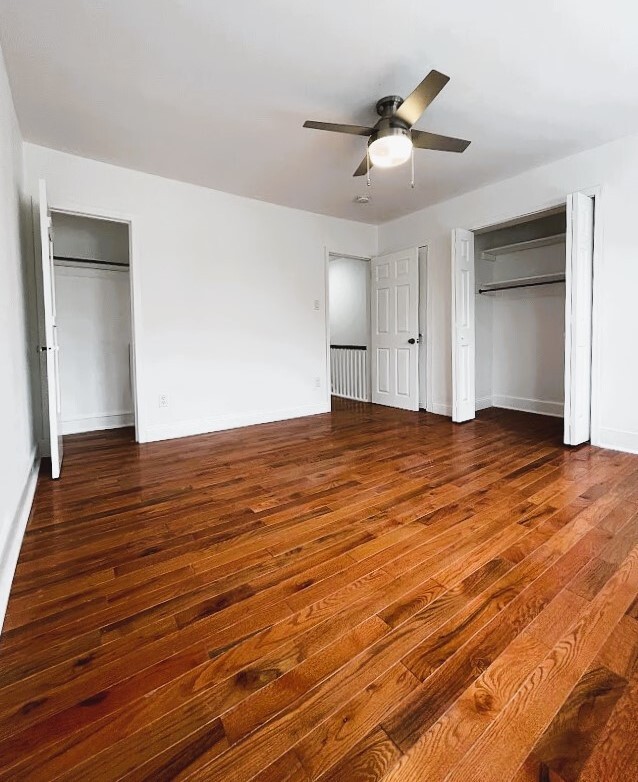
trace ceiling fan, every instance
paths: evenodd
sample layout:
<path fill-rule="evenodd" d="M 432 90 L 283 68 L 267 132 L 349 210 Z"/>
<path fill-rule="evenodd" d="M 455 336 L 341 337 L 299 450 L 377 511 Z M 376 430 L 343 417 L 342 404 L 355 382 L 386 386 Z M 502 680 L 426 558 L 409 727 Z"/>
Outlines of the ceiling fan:
<path fill-rule="evenodd" d="M 354 173 L 354 177 L 366 174 L 369 167 L 376 166 L 386 168 L 400 165 L 409 159 L 414 149 L 427 149 L 461 153 L 469 146 L 470 141 L 412 129 L 423 113 L 448 82 L 449 77 L 433 69 L 405 100 L 396 95 L 383 97 L 375 105 L 380 118 L 373 127 L 311 121 L 306 121 L 303 127 L 368 137 L 368 147 L 366 155 Z"/>

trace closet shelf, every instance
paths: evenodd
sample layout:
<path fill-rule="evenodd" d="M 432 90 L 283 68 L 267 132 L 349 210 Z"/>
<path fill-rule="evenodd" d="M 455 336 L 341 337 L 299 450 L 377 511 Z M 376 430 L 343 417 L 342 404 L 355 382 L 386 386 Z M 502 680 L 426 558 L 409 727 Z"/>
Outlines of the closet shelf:
<path fill-rule="evenodd" d="M 564 273 L 547 274 L 488 283 L 483 284 L 479 289 L 480 294 L 512 289 L 560 283 L 564 283 L 566 278 Z"/>
<path fill-rule="evenodd" d="M 507 254 L 553 245 L 565 240 L 566 233 L 560 233 L 549 236 L 495 247 L 483 250 L 481 256 L 481 260 L 496 260 L 496 256 Z"/>

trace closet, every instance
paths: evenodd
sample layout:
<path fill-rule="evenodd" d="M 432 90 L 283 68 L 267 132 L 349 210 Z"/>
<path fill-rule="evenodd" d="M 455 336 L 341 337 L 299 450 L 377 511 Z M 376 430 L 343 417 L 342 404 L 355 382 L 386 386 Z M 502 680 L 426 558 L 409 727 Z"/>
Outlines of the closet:
<path fill-rule="evenodd" d="M 533 217 L 474 232 L 475 286 L 475 381 L 476 409 L 498 407 L 563 417 L 565 384 L 566 208 L 561 207 Z"/>
<path fill-rule="evenodd" d="M 53 256 L 58 352 L 62 435 L 134 425 L 131 374 L 131 319 L 129 227 L 126 223 L 52 211 Z"/>

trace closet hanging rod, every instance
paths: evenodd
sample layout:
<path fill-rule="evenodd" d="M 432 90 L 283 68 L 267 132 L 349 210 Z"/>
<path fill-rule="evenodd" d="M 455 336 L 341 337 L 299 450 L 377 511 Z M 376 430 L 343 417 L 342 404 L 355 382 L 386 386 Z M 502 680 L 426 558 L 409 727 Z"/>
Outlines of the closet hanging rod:
<path fill-rule="evenodd" d="M 114 266 L 129 268 L 129 264 L 127 263 L 109 261 L 98 259 L 85 258 L 66 256 L 62 256 L 54 255 L 53 257 L 54 261 L 61 261 L 81 263 L 87 263 L 103 265 Z"/>
<path fill-rule="evenodd" d="M 566 279 L 564 273 L 557 273 L 555 274 L 549 274 L 526 278 L 520 278 L 499 282 L 487 283 L 480 287 L 478 292 L 481 294 L 505 290 L 554 284 L 560 283 L 564 283 Z"/>

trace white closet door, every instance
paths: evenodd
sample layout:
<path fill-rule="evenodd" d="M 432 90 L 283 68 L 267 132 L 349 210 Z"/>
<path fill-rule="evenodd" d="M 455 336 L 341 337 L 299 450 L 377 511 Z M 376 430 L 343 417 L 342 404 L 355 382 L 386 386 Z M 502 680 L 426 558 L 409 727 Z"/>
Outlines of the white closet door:
<path fill-rule="evenodd" d="M 53 245 L 51 235 L 51 220 L 47 203 L 46 185 L 44 180 L 39 180 L 39 230 L 41 250 L 42 297 L 42 315 L 40 352 L 41 360 L 41 376 L 43 391 L 43 414 L 48 427 L 48 435 L 50 447 L 52 478 L 57 479 L 60 475 L 63 455 L 59 371 L 59 355 L 56 316 L 56 303 L 53 264 Z"/>
<path fill-rule="evenodd" d="M 453 229 L 452 234 L 452 388 L 453 394 L 452 421 L 461 422 L 475 418 L 475 301 L 474 236 L 472 232 L 464 229 Z"/>
<path fill-rule="evenodd" d="M 581 193 L 573 193 L 567 200 L 566 259 L 565 344 L 565 384 L 564 443 L 571 445 L 577 445 L 590 440 L 591 418 L 591 383 L 593 248 L 594 208 L 593 199 Z"/>
<path fill-rule="evenodd" d="M 371 345 L 372 394 L 373 403 L 410 410 L 419 411 L 418 360 L 419 351 L 418 338 L 418 304 L 419 288 L 417 247 L 405 251 L 372 258 L 371 309 L 372 314 Z"/>

